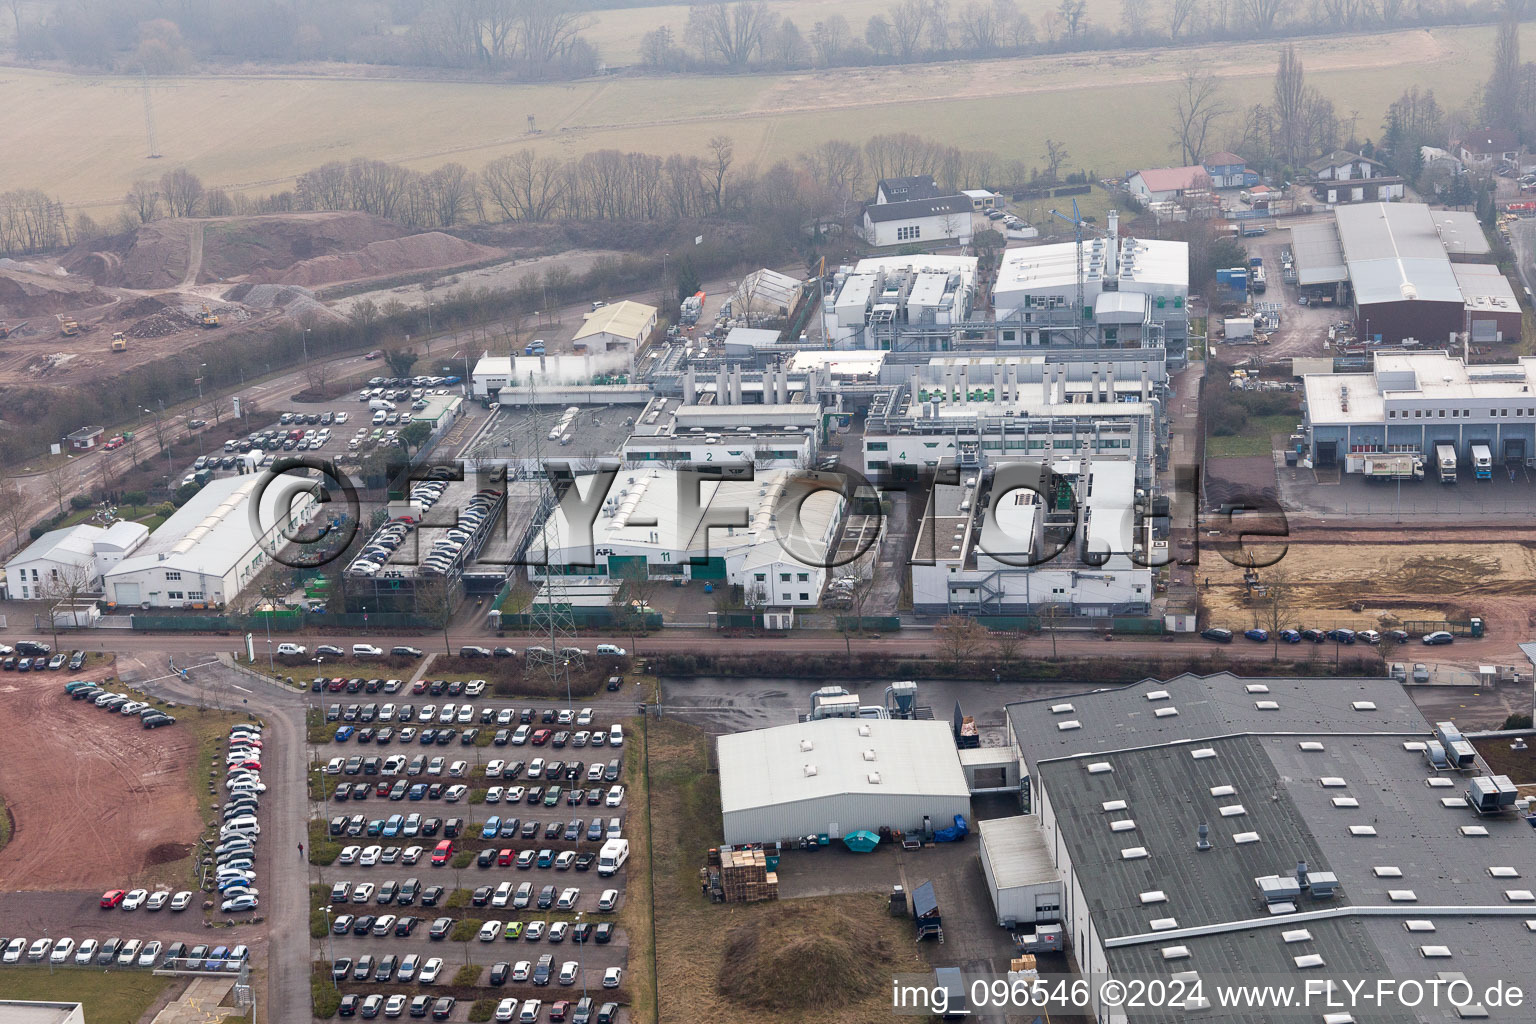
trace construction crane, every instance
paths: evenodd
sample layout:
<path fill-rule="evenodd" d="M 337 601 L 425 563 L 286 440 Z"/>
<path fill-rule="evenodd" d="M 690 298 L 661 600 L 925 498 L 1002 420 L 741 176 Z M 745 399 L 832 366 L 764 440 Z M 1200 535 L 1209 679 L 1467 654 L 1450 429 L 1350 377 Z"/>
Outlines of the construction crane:
<path fill-rule="evenodd" d="M 1084 232 L 1084 224 L 1075 197 L 1072 202 L 1073 215 L 1070 219 L 1055 209 L 1050 211 L 1053 216 L 1073 225 L 1076 251 L 1076 304 L 1074 314 L 1074 320 L 1080 321 L 1083 316 L 1085 296 L 1084 254 L 1083 250 Z"/>

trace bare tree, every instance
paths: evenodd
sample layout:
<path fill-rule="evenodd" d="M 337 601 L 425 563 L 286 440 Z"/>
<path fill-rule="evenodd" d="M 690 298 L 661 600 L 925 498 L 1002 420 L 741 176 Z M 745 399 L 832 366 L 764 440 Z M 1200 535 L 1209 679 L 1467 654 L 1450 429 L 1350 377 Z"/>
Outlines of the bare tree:
<path fill-rule="evenodd" d="M 545 221 L 553 214 L 559 203 L 565 183 L 561 162 L 551 157 L 540 157 L 530 149 L 500 157 L 492 162 L 482 171 L 482 181 L 488 198 L 510 220 Z"/>
<path fill-rule="evenodd" d="M 825 67 L 833 64 L 847 47 L 851 38 L 851 31 L 847 21 L 841 14 L 833 14 L 825 19 L 814 23 L 811 34 L 811 44 L 817 65 Z"/>
<path fill-rule="evenodd" d="M 1238 0 L 1239 9 L 1247 23 L 1262 33 L 1272 32 L 1281 11 L 1285 9 L 1285 0 Z"/>
<path fill-rule="evenodd" d="M 203 196 L 204 186 L 196 175 L 185 168 L 177 168 L 163 174 L 160 180 L 160 190 L 165 200 L 169 215 L 174 218 L 195 216 Z"/>
<path fill-rule="evenodd" d="M 142 179 L 134 182 L 125 198 L 125 202 L 137 216 L 141 224 L 150 222 L 158 216 L 161 195 L 155 184 L 147 179 Z"/>
<path fill-rule="evenodd" d="M 357 329 L 362 340 L 366 343 L 371 341 L 375 333 L 381 315 L 378 307 L 371 299 L 363 299 L 354 304 L 348 315 L 348 319 Z"/>
<path fill-rule="evenodd" d="M 1127 35 L 1134 39 L 1138 39 L 1142 37 L 1146 29 L 1148 19 L 1147 0 L 1121 0 L 1121 20 Z"/>
<path fill-rule="evenodd" d="M 983 648 L 987 640 L 987 631 L 971 617 L 962 615 L 950 615 L 939 622 L 934 628 L 934 643 L 939 653 L 954 666 L 976 656 Z"/>
<path fill-rule="evenodd" d="M 878 565 L 872 553 L 863 559 L 857 568 L 849 567 L 853 570 L 845 575 L 851 578 L 847 590 L 850 615 L 843 617 L 843 633 L 845 640 L 845 651 L 848 658 L 852 659 L 850 633 L 854 630 L 862 631 L 864 622 L 866 608 L 875 590 Z"/>
<path fill-rule="evenodd" d="M 1069 153 L 1064 144 L 1052 139 L 1046 138 L 1046 151 L 1043 155 L 1046 165 L 1046 176 L 1049 181 L 1059 181 L 1059 174 L 1062 167 L 1070 157 Z"/>
<path fill-rule="evenodd" d="M 1017 630 L 1005 630 L 990 631 L 991 646 L 998 659 L 1005 664 L 1011 663 L 1017 660 L 1022 653 L 1024 638 Z"/>
<path fill-rule="evenodd" d="M 306 383 L 306 390 L 317 396 L 324 397 L 327 389 L 333 377 L 334 371 L 331 363 L 323 359 L 311 361 L 304 366 L 304 372 Z"/>
<path fill-rule="evenodd" d="M 1277 133 L 1276 150 L 1293 167 L 1304 155 L 1306 109 L 1308 89 L 1303 65 L 1293 44 L 1287 44 L 1281 53 L 1273 84 L 1274 106 L 1274 126 Z"/>
<path fill-rule="evenodd" d="M 1083 28 L 1086 16 L 1086 0 L 1060 0 L 1055 12 L 1066 31 L 1068 40 L 1074 40 Z"/>
<path fill-rule="evenodd" d="M 0 524 L 12 531 L 15 548 L 21 549 L 20 531 L 27 526 L 28 518 L 24 505 L 25 497 L 14 479 L 9 476 L 0 477 Z"/>
<path fill-rule="evenodd" d="M 1520 87 L 1519 15 L 1512 10 L 1501 21 L 1495 43 L 1494 68 L 1485 90 L 1483 116 L 1490 126 L 1515 130 L 1521 128 L 1519 99 Z"/>
<path fill-rule="evenodd" d="M 41 597 L 47 602 L 49 617 L 54 629 L 55 644 L 57 644 L 57 613 L 60 607 L 68 606 L 75 628 L 80 628 L 79 605 L 86 596 L 100 593 L 98 581 L 89 567 L 81 563 L 66 563 L 59 568 L 50 570 L 50 576 L 43 581 Z"/>
<path fill-rule="evenodd" d="M 71 462 L 61 459 L 49 464 L 42 474 L 48 489 L 54 497 L 60 514 L 65 513 L 65 501 L 72 491 L 71 468 Z"/>
<path fill-rule="evenodd" d="M 895 53 L 904 62 L 910 62 L 918 52 L 931 23 L 931 11 L 927 0 L 901 0 L 889 12 L 892 40 Z"/>
<path fill-rule="evenodd" d="M 1255 613 L 1256 620 L 1267 630 L 1274 649 L 1274 660 L 1278 662 L 1278 649 L 1281 631 L 1292 626 L 1295 613 L 1295 593 L 1288 576 L 1282 570 L 1267 574 L 1262 602 Z"/>
<path fill-rule="evenodd" d="M 729 136 L 717 135 L 708 140 L 708 148 L 712 158 L 708 168 L 712 201 L 716 212 L 723 212 L 725 184 L 728 172 L 733 162 L 734 154 L 733 140 Z"/>
<path fill-rule="evenodd" d="M 1192 33 L 1192 24 L 1194 16 L 1198 8 L 1199 0 L 1169 0 L 1168 7 L 1168 13 L 1169 35 L 1172 40 L 1178 40 L 1185 32 L 1186 28 L 1190 28 Z"/>
<path fill-rule="evenodd" d="M 1206 143 L 1215 122 L 1231 113 L 1231 108 L 1222 100 L 1219 81 L 1211 72 L 1189 67 L 1182 76 L 1177 87 L 1175 102 L 1176 121 L 1173 126 L 1184 165 L 1189 166 L 1199 163 L 1205 154 Z"/>
<path fill-rule="evenodd" d="M 698 38 L 702 49 L 716 56 L 727 66 L 733 68 L 743 68 L 761 48 L 768 32 L 777 19 L 763 0 L 740 0 L 734 3 L 715 0 L 708 3 L 693 5 L 689 10 L 688 30 Z"/>
<path fill-rule="evenodd" d="M 864 34 L 865 42 L 877 55 L 888 56 L 894 52 L 895 44 L 890 20 L 882 14 L 875 14 L 870 17 L 866 23 Z"/>

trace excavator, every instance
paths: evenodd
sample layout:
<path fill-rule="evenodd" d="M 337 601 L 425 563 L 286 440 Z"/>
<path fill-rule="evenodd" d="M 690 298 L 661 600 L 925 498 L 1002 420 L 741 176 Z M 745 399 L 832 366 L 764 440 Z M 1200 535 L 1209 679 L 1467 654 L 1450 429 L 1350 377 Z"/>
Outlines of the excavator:
<path fill-rule="evenodd" d="M 8 324 L 4 321 L 0 321 L 0 341 L 8 338 L 13 334 L 17 334 L 31 322 L 25 320 L 15 324 Z"/>
<path fill-rule="evenodd" d="M 111 344 L 111 352 L 126 352 L 128 347 L 125 334 L 121 330 L 113 333 Z"/>
<path fill-rule="evenodd" d="M 198 321 L 201 326 L 206 329 L 216 328 L 220 326 L 220 321 L 218 316 L 210 310 L 209 306 L 205 304 L 198 315 Z"/>

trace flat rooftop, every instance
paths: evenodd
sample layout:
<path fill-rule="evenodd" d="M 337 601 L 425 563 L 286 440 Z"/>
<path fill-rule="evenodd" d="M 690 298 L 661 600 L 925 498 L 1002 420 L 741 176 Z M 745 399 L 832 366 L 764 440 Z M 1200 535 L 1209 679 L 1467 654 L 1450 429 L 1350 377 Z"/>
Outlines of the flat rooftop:
<path fill-rule="evenodd" d="M 1452 255 L 1481 256 L 1491 254 L 1492 248 L 1475 213 L 1471 211 L 1434 209 L 1430 214 L 1445 250 Z"/>
<path fill-rule="evenodd" d="M 0 1024 L 67 1024 L 70 1020 L 84 1020 L 80 1003 L 12 1000 L 0 1000 Z"/>
<path fill-rule="evenodd" d="M 977 820 L 976 826 L 986 847 L 995 882 L 999 889 L 1056 882 L 1061 878 L 1051 858 L 1049 844 L 1036 815 L 1014 815 L 1008 817 Z"/>
<path fill-rule="evenodd" d="M 1419 400 L 1430 403 L 1464 400 L 1469 402 L 1520 401 L 1536 396 L 1536 358 L 1523 358 L 1514 363 L 1467 365 L 1463 360 L 1442 351 L 1428 352 L 1376 352 L 1373 372 L 1345 374 L 1307 374 L 1303 378 L 1309 420 L 1316 424 L 1370 423 L 1385 420 L 1387 400 Z M 1475 409 L 1473 417 L 1486 416 L 1486 409 Z"/>
<path fill-rule="evenodd" d="M 1315 286 L 1341 283 L 1349 280 L 1349 274 L 1336 225 L 1329 222 L 1298 223 L 1291 227 L 1293 253 L 1295 260 L 1298 286 Z"/>
<path fill-rule="evenodd" d="M 533 460 L 537 446 L 546 460 L 586 459 L 617 455 L 629 435 L 636 417 L 636 406 L 579 406 L 570 443 L 564 446 L 548 439 L 548 434 L 563 417 L 563 408 L 543 407 L 535 411 L 525 407 L 500 406 L 496 410 L 481 443 L 473 451 L 477 457 Z"/>
<path fill-rule="evenodd" d="M 1521 308 L 1510 282 L 1496 266 L 1484 264 L 1457 263 L 1452 265 L 1457 282 L 1462 292 L 1466 309 L 1473 312 L 1511 313 L 1517 316 L 1521 314 Z"/>
<path fill-rule="evenodd" d="M 1520 815 L 1478 817 L 1462 799 L 1470 773 L 1432 771 L 1422 752 L 1432 730 L 1399 684 L 1383 679 L 1240 678 L 1226 673 L 1169 679 L 1008 705 L 1009 721 L 1056 820 L 1059 837 L 1083 886 L 1112 971 L 1151 977 L 1193 970 L 1205 978 L 1268 975 L 1304 982 L 1310 977 L 1434 977 L 1442 971 L 1462 972 L 1478 986 L 1524 974 L 1536 907 L 1524 892 L 1536 875 L 1536 843 Z M 1325 871 L 1337 876 L 1337 895 L 1323 899 L 1307 893 L 1271 905 L 1261 894 L 1258 878 L 1297 876 L 1299 861 L 1314 882 Z M 1374 1020 L 1447 1020 L 1442 1007 L 1390 1012 Z M 1215 1013 L 1220 1020 L 1269 1020 L 1228 1010 Z M 1294 959 L 1307 954 L 1323 959 L 1312 974 Z M 1132 1020 L 1182 1020 L 1181 1014 L 1135 1014 Z M 1201 824 L 1208 826 L 1209 851 L 1195 850 Z M 1446 946 L 1445 955 L 1424 963 L 1426 945 Z M 1408 932 L 1407 921 L 1427 922 L 1422 931 Z M 1185 955 L 1166 957 L 1178 945 Z"/>

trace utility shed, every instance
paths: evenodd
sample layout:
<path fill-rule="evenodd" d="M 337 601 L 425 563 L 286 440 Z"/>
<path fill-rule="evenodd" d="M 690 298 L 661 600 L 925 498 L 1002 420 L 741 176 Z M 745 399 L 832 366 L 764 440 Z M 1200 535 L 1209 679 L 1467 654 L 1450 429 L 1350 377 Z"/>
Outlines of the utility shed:
<path fill-rule="evenodd" d="M 724 839 L 728 845 L 773 841 L 811 834 L 825 834 L 834 839 L 861 828 L 876 831 L 883 826 L 905 831 L 921 831 L 925 818 L 941 827 L 949 825 L 956 814 L 970 816 L 969 788 L 947 722 L 927 720 L 842 718 L 819 720 L 721 736 L 717 743 Z"/>
<path fill-rule="evenodd" d="M 979 820 L 976 824 L 981 840 L 981 862 L 992 898 L 998 924 L 1011 929 L 1021 923 L 1055 922 L 1061 919 L 1063 883 L 1052 861 L 1050 849 L 1037 815 L 1020 815 L 1004 818 Z"/>

